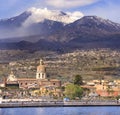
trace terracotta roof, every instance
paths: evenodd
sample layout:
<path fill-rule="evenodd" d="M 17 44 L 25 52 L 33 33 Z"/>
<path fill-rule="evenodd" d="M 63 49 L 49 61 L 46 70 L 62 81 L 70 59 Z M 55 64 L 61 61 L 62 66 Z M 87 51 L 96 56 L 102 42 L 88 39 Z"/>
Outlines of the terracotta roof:
<path fill-rule="evenodd" d="M 18 82 L 16 81 L 7 81 L 7 84 L 18 84 Z"/>
<path fill-rule="evenodd" d="M 40 79 L 40 81 L 50 81 L 47 79 Z"/>
<path fill-rule="evenodd" d="M 50 79 L 50 81 L 59 81 L 61 80 L 55 79 Z"/>
<path fill-rule="evenodd" d="M 28 81 L 32 80 L 33 81 L 37 81 L 37 79 L 33 78 L 19 78 L 18 81 L 24 81 L 22 80 Z"/>

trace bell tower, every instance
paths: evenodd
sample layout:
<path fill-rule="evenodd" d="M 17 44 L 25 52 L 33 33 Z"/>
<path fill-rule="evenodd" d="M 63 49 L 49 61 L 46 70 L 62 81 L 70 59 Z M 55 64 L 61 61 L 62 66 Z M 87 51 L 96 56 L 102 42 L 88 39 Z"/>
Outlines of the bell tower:
<path fill-rule="evenodd" d="M 37 65 L 36 79 L 46 79 L 46 68 L 44 63 L 42 59 L 40 59 L 40 63 L 38 67 Z"/>

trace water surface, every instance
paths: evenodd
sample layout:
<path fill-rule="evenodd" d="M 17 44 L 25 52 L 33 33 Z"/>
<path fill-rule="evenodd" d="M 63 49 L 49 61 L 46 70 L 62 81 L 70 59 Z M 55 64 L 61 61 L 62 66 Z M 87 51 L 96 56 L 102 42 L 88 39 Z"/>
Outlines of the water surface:
<path fill-rule="evenodd" d="M 120 107 L 116 106 L 117 107 L 45 107 L 39 108 L 41 107 L 31 108 L 1 108 L 0 111 L 0 115 L 120 115 Z"/>

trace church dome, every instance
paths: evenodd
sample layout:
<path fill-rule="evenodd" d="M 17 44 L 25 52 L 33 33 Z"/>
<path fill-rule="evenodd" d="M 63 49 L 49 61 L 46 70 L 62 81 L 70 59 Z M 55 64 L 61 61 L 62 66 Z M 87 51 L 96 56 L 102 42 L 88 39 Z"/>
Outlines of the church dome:
<path fill-rule="evenodd" d="M 42 72 L 46 72 L 46 68 L 44 63 L 43 60 L 40 60 L 40 64 L 41 65 L 37 66 L 37 71 Z"/>
<path fill-rule="evenodd" d="M 45 79 L 46 77 L 46 68 L 44 63 L 43 60 L 40 60 L 40 62 L 39 66 L 37 66 L 36 78 L 39 79 Z"/>
<path fill-rule="evenodd" d="M 46 70 L 45 65 L 40 65 L 38 66 L 37 67 L 37 71 L 41 72 L 45 72 Z"/>

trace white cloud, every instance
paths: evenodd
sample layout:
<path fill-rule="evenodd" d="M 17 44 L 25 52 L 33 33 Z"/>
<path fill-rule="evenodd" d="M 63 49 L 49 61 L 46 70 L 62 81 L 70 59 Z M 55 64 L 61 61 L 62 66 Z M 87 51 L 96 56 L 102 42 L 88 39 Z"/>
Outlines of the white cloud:
<path fill-rule="evenodd" d="M 67 15 L 64 15 L 60 12 L 62 11 L 56 10 L 50 10 L 46 8 L 43 9 L 39 8 L 37 8 L 33 7 L 28 10 L 28 11 L 32 12 L 32 14 L 23 24 L 24 27 L 26 27 L 34 23 L 43 22 L 45 18 L 46 19 L 47 19 L 55 21 L 62 22 L 66 24 L 71 23 L 79 19 L 84 16 L 82 12 L 78 11 L 72 12 L 66 12 Z"/>
<path fill-rule="evenodd" d="M 71 18 L 73 20 L 77 20 L 84 16 L 84 14 L 83 13 L 79 11 L 74 11 L 76 12 L 66 12 Z"/>
<path fill-rule="evenodd" d="M 49 6 L 51 6 L 57 8 L 70 8 L 75 7 L 88 5 L 94 3 L 98 1 L 99 0 L 45 0 L 45 3 Z"/>

